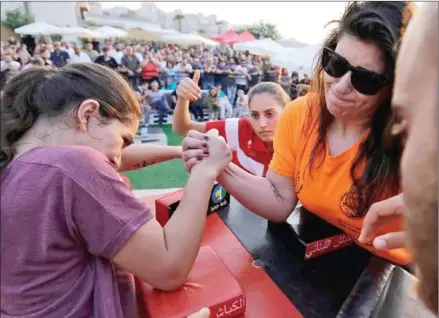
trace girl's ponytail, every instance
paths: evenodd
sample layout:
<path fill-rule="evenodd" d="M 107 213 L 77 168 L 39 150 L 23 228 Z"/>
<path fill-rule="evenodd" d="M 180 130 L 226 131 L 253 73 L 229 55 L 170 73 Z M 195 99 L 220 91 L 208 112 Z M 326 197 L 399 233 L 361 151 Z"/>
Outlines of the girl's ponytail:
<path fill-rule="evenodd" d="M 0 169 L 2 169 L 10 163 L 16 154 L 15 144 L 32 126 L 40 114 L 38 108 L 34 102 L 35 96 L 43 83 L 45 78 L 51 71 L 44 68 L 38 68 L 34 67 L 24 71 L 11 79 L 6 87 L 1 100 L 0 129 L 1 133 L 0 142 Z"/>

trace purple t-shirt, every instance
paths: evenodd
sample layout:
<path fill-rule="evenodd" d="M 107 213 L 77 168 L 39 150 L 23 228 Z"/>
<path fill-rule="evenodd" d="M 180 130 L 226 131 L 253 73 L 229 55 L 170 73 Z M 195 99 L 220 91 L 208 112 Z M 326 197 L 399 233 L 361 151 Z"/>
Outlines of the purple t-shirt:
<path fill-rule="evenodd" d="M 37 147 L 28 151 L 15 160 L 2 172 L 1 191 L 1 317 L 43 317 L 47 318 L 74 317 L 116 318 L 136 316 L 134 281 L 131 274 L 117 270 L 111 260 L 133 233 L 153 217 L 150 209 L 134 196 L 105 156 L 93 149 L 86 147 Z"/>

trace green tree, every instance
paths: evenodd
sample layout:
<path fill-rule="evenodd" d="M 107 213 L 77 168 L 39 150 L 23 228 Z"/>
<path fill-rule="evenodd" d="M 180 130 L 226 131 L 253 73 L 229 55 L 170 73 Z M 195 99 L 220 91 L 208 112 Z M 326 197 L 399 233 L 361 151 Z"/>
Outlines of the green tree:
<path fill-rule="evenodd" d="M 221 34 L 221 25 L 224 24 L 224 21 L 220 20 L 221 21 L 216 21 L 215 24 L 217 25 L 218 29 L 218 34 Z"/>
<path fill-rule="evenodd" d="M 253 35 L 257 38 L 270 38 L 273 40 L 277 40 L 281 39 L 281 37 L 277 28 L 275 24 L 267 23 L 262 20 L 258 22 L 248 26 L 234 30 L 235 32 L 240 33 L 244 31 L 245 30 L 247 30 Z"/>
<path fill-rule="evenodd" d="M 3 24 L 12 30 L 13 30 L 20 27 L 34 22 L 34 18 L 30 15 L 25 13 L 27 12 L 20 8 L 16 8 L 18 9 L 10 10 L 5 12 L 5 18 L 3 22 Z"/>
<path fill-rule="evenodd" d="M 173 19 L 175 21 L 177 21 L 179 30 L 179 32 L 182 32 L 182 21 L 184 20 L 185 16 L 182 14 L 176 14 Z"/>
<path fill-rule="evenodd" d="M 99 25 L 95 23 L 96 22 L 90 21 L 84 21 L 84 25 L 90 27 L 96 27 Z"/>

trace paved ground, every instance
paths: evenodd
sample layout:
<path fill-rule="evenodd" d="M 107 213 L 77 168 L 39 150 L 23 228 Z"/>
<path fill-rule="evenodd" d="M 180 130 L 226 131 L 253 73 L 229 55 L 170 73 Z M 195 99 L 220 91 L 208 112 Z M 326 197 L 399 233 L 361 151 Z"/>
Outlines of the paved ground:
<path fill-rule="evenodd" d="M 143 137 L 138 135 L 135 137 L 134 144 L 152 144 L 167 145 L 168 143 L 166 134 L 164 133 L 162 128 L 155 126 L 148 128 L 148 132 L 147 136 Z"/>

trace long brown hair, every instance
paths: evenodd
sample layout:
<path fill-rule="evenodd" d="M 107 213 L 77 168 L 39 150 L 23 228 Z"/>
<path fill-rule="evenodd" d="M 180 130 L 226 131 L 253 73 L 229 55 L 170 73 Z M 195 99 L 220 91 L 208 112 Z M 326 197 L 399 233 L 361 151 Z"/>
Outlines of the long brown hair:
<path fill-rule="evenodd" d="M 367 137 L 361 144 L 350 170 L 350 174 L 353 184 L 345 203 L 350 209 L 349 217 L 357 219 L 364 216 L 372 203 L 396 194 L 400 191 L 400 175 L 399 168 L 403 145 L 401 137 L 391 136 L 389 127 L 395 120 L 390 106 L 391 95 L 380 106 L 373 116 L 369 133 Z M 386 64 L 385 74 L 389 80 L 392 88 L 395 69 L 396 52 L 395 47 L 401 37 L 401 33 L 410 19 L 410 7 L 407 2 L 354 2 L 349 4 L 341 20 L 330 22 L 339 24 L 330 34 L 324 43 L 324 47 L 335 49 L 340 38 L 345 34 L 352 35 L 362 40 L 375 43 L 383 50 Z M 318 124 L 318 137 L 312 151 L 308 166 L 311 171 L 318 155 L 327 151 L 325 142 L 327 132 L 334 119 L 327 109 L 325 98 L 323 78 L 323 69 L 321 63 L 322 51 L 317 58 L 311 90 L 317 94 L 320 107 L 317 120 L 312 117 L 310 107 L 306 130 Z M 365 167 L 362 173 L 358 171 L 365 161 Z"/>
<path fill-rule="evenodd" d="M 35 67 L 26 70 L 13 77 L 6 86 L 1 101 L 0 129 L 1 133 L 0 144 L 0 169 L 6 167 L 12 160 L 16 153 L 16 143 L 33 125 L 40 116 L 56 117 L 70 111 L 74 111 L 85 99 L 93 99 L 99 102 L 100 106 L 99 110 L 102 118 L 116 118 L 122 120 L 132 117 L 140 117 L 140 107 L 135 95 L 125 80 L 118 74 L 105 66 L 89 63 L 72 64 L 56 70 L 50 70 L 46 68 Z"/>

